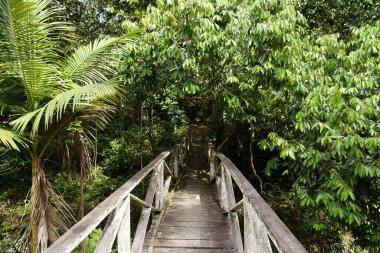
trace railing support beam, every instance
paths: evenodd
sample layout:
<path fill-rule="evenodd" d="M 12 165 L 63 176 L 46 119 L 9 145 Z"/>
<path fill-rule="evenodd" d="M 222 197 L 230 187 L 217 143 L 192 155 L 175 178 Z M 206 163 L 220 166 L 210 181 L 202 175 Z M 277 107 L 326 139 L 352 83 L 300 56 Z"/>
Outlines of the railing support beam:
<path fill-rule="evenodd" d="M 131 241 L 130 236 L 131 238 L 130 225 L 130 201 L 131 195 L 128 195 L 128 196 L 125 201 L 126 205 L 126 209 L 119 229 L 117 242 L 118 244 L 118 253 L 130 253 Z"/>
<path fill-rule="evenodd" d="M 120 225 L 129 205 L 129 197 L 128 200 L 122 202 L 110 215 L 102 234 L 102 236 L 94 252 L 95 253 L 110 253 L 115 239 L 120 227 Z"/>

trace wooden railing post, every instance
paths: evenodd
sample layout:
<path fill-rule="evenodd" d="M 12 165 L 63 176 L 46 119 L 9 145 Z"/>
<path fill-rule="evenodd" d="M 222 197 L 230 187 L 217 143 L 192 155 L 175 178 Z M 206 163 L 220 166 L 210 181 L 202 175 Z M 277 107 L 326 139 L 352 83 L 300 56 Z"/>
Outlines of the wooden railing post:
<path fill-rule="evenodd" d="M 220 194 L 219 198 L 221 207 L 224 212 L 228 212 L 229 210 L 229 204 L 227 188 L 226 184 L 225 171 L 225 167 L 223 163 L 221 168 L 220 187 Z"/>
<path fill-rule="evenodd" d="M 174 163 L 173 167 L 174 165 L 173 171 L 175 180 L 176 178 L 177 180 L 179 175 L 178 171 L 179 173 L 178 168 L 178 157 L 179 155 L 178 148 L 176 149 L 175 150 L 173 154 L 174 158 Z"/>
<path fill-rule="evenodd" d="M 130 226 L 130 196 L 129 194 L 125 201 L 126 205 L 126 208 L 125 213 L 121 222 L 118 234 L 117 242 L 118 244 L 118 253 L 130 253 L 131 240 L 130 235 L 131 237 Z"/>
<path fill-rule="evenodd" d="M 220 160 L 219 167 L 214 163 L 216 184 L 221 207 L 225 212 L 229 212 L 232 223 L 232 232 L 234 236 L 236 252 L 257 253 L 272 253 L 272 246 L 276 248 L 278 252 L 285 253 L 308 253 L 302 245 L 297 239 L 279 218 L 234 164 L 224 155 L 209 149 L 208 154 L 211 161 L 212 152 L 215 157 L 215 163 Z M 243 208 L 244 212 L 244 248 L 242 245 L 241 237 L 237 213 L 235 213 Z M 236 204 L 233 187 L 232 178 L 243 194 L 244 198 Z M 210 160 L 210 168 L 213 165 Z"/>
<path fill-rule="evenodd" d="M 272 251 L 269 240 L 267 232 L 256 212 L 251 204 L 248 199 L 244 195 L 244 248 L 246 253 L 250 253 L 254 252 L 261 253 L 272 253 Z"/>
<path fill-rule="evenodd" d="M 186 138 L 186 142 L 185 140 L 187 153 L 190 151 L 190 131 L 187 137 Z"/>
<path fill-rule="evenodd" d="M 129 199 L 128 201 L 124 201 L 118 205 L 115 209 L 110 215 L 102 234 L 102 236 L 94 252 L 95 253 L 107 253 L 111 252 L 112 247 L 117 234 L 124 216 L 129 205 Z"/>
<path fill-rule="evenodd" d="M 239 222 L 238 216 L 236 212 L 231 210 L 236 204 L 236 200 L 235 198 L 232 180 L 231 175 L 228 169 L 222 164 L 222 169 L 224 172 L 225 183 L 226 185 L 228 207 L 229 211 L 229 215 L 231 220 L 232 235 L 234 240 L 234 243 L 236 250 L 237 253 L 243 253 L 244 251 Z"/>
<path fill-rule="evenodd" d="M 167 201 L 167 199 L 169 191 L 171 180 L 171 176 L 169 176 L 165 181 L 164 185 L 163 186 L 162 202 L 162 206 L 161 209 L 162 211 Z"/>
<path fill-rule="evenodd" d="M 215 179 L 215 154 L 213 150 L 210 148 L 213 146 L 210 146 L 209 149 L 210 149 L 208 153 L 209 153 L 209 157 L 210 171 L 210 182 L 213 182 Z"/>
<path fill-rule="evenodd" d="M 179 163 L 183 164 L 186 153 L 186 144 L 184 140 L 173 152 L 173 173 L 164 160 L 169 156 L 171 152 L 163 152 L 120 187 L 96 207 L 80 221 L 71 228 L 48 248 L 46 253 L 67 253 L 72 252 L 107 216 L 108 219 L 99 242 L 95 250 L 98 253 L 110 253 L 117 236 L 117 250 L 121 253 L 141 253 L 151 211 L 160 212 L 165 207 L 171 182 L 172 176 L 170 176 L 165 180 L 165 172 L 178 178 L 179 174 Z M 131 200 L 142 208 L 140 219 L 135 234 L 132 246 L 131 242 L 130 208 Z M 130 192 L 152 171 L 152 175 L 146 195 L 145 200 L 141 200 Z M 155 207 L 151 205 L 156 196 Z"/>
<path fill-rule="evenodd" d="M 132 246 L 131 252 L 134 253 L 140 253 L 142 249 L 147 227 L 149 221 L 149 217 L 151 212 L 151 207 L 147 208 L 143 208 L 142 211 L 136 231 Z M 148 205 L 152 205 L 157 185 L 157 181 L 159 177 L 159 172 L 158 168 L 159 168 L 161 164 L 162 163 L 158 164 L 154 171 L 146 194 L 145 201 Z"/>
<path fill-rule="evenodd" d="M 156 169 L 158 174 L 157 188 L 155 194 L 155 207 L 160 210 L 163 206 L 163 191 L 164 185 L 163 187 L 164 181 L 164 162 L 162 162 L 162 163 L 158 165 Z"/>

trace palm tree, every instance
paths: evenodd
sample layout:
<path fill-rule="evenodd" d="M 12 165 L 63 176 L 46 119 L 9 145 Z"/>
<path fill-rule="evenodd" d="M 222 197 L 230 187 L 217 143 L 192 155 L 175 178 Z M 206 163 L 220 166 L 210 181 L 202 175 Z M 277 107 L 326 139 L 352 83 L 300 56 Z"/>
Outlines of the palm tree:
<path fill-rule="evenodd" d="M 13 131 L 2 128 L 0 128 L 0 143 L 9 148 L 19 150 L 19 146 L 25 146 L 25 144 L 22 139 L 22 137 L 21 137 L 14 132 Z"/>
<path fill-rule="evenodd" d="M 44 174 L 43 167 L 44 158 L 50 146 L 59 134 L 74 122 L 86 122 L 95 120 L 99 124 L 104 124 L 108 118 L 108 112 L 112 111 L 112 104 L 118 99 L 118 78 L 108 78 L 113 75 L 114 70 L 109 63 L 115 61 L 112 51 L 119 42 L 124 41 L 133 35 L 124 36 L 120 38 L 108 38 L 98 39 L 91 43 L 73 50 L 70 54 L 59 49 L 70 42 L 69 34 L 72 29 L 69 24 L 55 21 L 58 9 L 51 7 L 51 0 L 0 0 L 0 81 L 0 104 L 7 105 L 12 119 L 11 124 L 13 131 L 0 129 L 0 141 L 4 144 L 14 148 L 18 148 L 17 141 L 21 141 L 18 134 L 23 134 L 28 138 L 32 172 L 31 205 L 31 231 L 32 235 L 31 252 L 40 252 L 47 248 L 49 240 L 53 241 L 58 236 L 57 227 L 66 227 L 63 219 L 51 219 L 54 209 L 48 205 L 52 192 L 51 188 Z"/>

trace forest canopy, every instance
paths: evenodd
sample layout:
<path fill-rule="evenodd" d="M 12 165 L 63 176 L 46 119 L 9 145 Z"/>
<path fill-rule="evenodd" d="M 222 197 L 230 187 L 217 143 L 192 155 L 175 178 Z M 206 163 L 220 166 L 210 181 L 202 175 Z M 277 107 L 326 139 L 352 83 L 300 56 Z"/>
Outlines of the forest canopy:
<path fill-rule="evenodd" d="M 25 244 L 25 234 L 31 234 L 32 249 L 37 248 L 36 229 L 40 220 L 65 216 L 65 223 L 72 224 L 76 218 L 81 218 L 161 151 L 168 149 L 181 139 L 197 117 L 209 127 L 214 145 L 231 158 L 296 236 L 310 252 L 334 252 L 379 251 L 380 240 L 380 2 L 369 0 L 159 0 L 155 1 L 93 0 L 0 0 L 0 252 L 18 252 Z M 47 222 L 52 226 L 44 232 L 51 243 L 63 228 L 58 224 Z M 55 213 L 57 205 L 70 207 L 72 214 Z M 21 217 L 31 217 L 31 229 L 27 229 L 29 222 Z M 63 199 L 50 204 L 49 198 Z"/>

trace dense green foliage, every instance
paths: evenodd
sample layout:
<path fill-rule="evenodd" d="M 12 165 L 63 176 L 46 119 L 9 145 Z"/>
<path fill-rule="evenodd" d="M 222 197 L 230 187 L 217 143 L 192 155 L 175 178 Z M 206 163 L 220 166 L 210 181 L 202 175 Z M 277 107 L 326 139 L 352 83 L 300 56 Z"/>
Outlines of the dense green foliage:
<path fill-rule="evenodd" d="M 65 126 L 69 133 L 85 133 L 96 138 L 86 138 L 89 149 L 94 151 L 95 177 L 86 183 L 86 212 L 154 156 L 180 139 L 193 117 L 189 108 L 199 108 L 197 116 L 202 118 L 214 132 L 216 145 L 236 161 L 246 175 L 255 184 L 311 252 L 344 251 L 355 245 L 359 249 L 379 250 L 380 240 L 380 37 L 380 5 L 378 1 L 284 0 L 163 0 L 153 1 L 57 1 L 65 20 L 76 24 L 77 41 L 90 41 L 102 35 L 121 35 L 138 29 L 142 32 L 135 42 L 123 45 L 122 55 L 116 54 L 109 58 L 118 71 L 103 76 L 92 70 L 93 64 L 70 79 L 81 85 L 87 85 L 89 79 L 95 82 L 116 75 L 122 79 L 122 95 L 113 100 L 113 118 L 104 130 L 84 124 Z M 18 112 L 31 116 L 52 112 L 47 118 L 47 125 L 62 107 L 50 110 L 43 106 L 63 91 L 49 89 L 49 93 L 36 97 L 38 103 L 29 103 L 22 106 L 13 104 L 0 95 L 0 105 L 3 109 L 0 124 L 0 140 L 8 148 L 22 148 L 29 143 L 19 131 L 12 131 L 9 122 Z M 72 168 L 70 173 L 61 170 L 55 164 L 49 163 L 49 177 L 74 209 L 81 208 L 75 196 L 79 195 L 80 181 L 75 173 L 79 168 Z M 1 92 L 9 94 L 10 87 L 16 87 L 16 79 L 9 79 L 17 68 L 9 64 L 10 59 L 0 58 Z M 15 130 L 24 128 L 34 134 L 29 141 L 36 142 L 39 129 L 28 123 L 24 116 L 16 125 Z M 0 170 L 13 166 L 12 161 L 17 158 L 27 164 L 26 159 L 6 150 L 1 159 L 7 161 Z M 6 243 L 13 228 L 5 226 L 2 242 Z M 72 61 L 55 61 L 53 69 L 61 69 Z M 60 163 L 62 158 L 51 150 L 51 159 Z M 68 105 L 76 109 L 75 100 L 68 95 Z M 5 187 L 0 202 L 11 196 Z M 66 146 L 75 146 L 75 139 L 67 139 Z M 81 160 L 80 149 L 71 164 Z M 67 71 L 57 72 L 67 79 Z M 50 72 L 36 77 L 51 77 Z M 15 205 L 21 210 L 22 203 L 15 201 Z M 32 119 L 38 127 L 39 116 Z M 50 44 L 48 52 L 58 45 Z M 65 42 L 70 52 L 76 52 Z M 111 39 L 100 39 L 100 44 Z M 1 218 L 7 216 L 9 207 Z M 45 42 L 41 50 L 46 51 Z M 80 94 L 73 91 L 72 96 Z"/>

